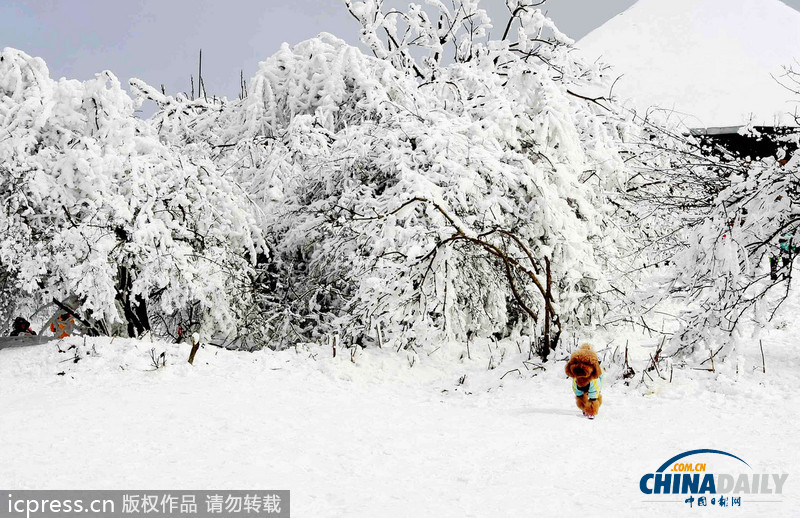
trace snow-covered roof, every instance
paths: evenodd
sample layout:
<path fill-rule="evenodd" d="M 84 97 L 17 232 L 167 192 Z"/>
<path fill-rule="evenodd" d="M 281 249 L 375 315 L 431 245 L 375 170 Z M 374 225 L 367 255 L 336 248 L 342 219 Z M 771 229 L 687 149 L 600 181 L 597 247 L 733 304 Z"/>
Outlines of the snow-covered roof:
<path fill-rule="evenodd" d="M 792 65 L 800 69 L 800 13 L 778 0 L 639 0 L 636 4 L 584 37 L 577 45 L 589 59 L 598 58 L 614 66 L 613 74 L 621 76 L 612 90 L 615 97 L 640 111 L 655 106 L 686 115 L 685 124 L 690 127 L 713 127 L 736 126 L 748 123 L 767 126 L 795 123 L 791 114 L 800 109 L 800 95 L 794 95 L 775 80 L 785 73 L 784 67 Z"/>

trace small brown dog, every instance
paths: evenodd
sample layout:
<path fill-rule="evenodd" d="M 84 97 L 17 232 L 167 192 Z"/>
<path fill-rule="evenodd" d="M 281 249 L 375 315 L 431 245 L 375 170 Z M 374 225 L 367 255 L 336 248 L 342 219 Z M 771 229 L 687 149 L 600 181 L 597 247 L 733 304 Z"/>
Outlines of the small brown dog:
<path fill-rule="evenodd" d="M 603 373 L 599 360 L 595 352 L 589 344 L 584 344 L 573 352 L 565 368 L 566 374 L 573 379 L 572 385 L 577 405 L 586 417 L 593 419 L 597 414 L 602 403 L 601 389 Z"/>

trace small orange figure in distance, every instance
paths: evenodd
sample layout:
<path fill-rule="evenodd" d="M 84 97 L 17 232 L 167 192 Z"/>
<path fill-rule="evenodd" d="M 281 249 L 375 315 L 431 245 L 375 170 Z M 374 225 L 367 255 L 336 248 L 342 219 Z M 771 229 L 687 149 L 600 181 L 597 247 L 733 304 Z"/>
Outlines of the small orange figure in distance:
<path fill-rule="evenodd" d="M 57 338 L 64 338 L 69 336 L 74 332 L 75 322 L 71 314 L 67 313 L 61 313 L 55 321 L 50 324 L 50 329 Z"/>

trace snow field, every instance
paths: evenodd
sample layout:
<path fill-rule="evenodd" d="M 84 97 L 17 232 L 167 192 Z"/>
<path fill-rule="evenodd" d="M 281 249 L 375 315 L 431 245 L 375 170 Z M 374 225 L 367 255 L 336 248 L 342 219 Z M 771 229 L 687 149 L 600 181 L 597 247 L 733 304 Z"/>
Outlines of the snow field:
<path fill-rule="evenodd" d="M 3 439 L 0 480 L 5 488 L 188 489 L 291 489 L 293 516 L 564 516 L 586 511 L 602 516 L 676 516 L 687 511 L 678 503 L 648 502 L 638 489 L 639 478 L 676 453 L 706 446 L 737 453 L 761 471 L 790 472 L 782 503 L 772 509 L 788 510 L 800 507 L 794 470 L 800 459 L 788 440 L 798 423 L 789 413 L 793 368 L 796 364 L 784 330 L 768 341 L 769 377 L 754 369 L 761 360 L 748 355 L 740 377 L 682 369 L 673 373 L 673 382 L 635 389 L 613 381 L 604 388 L 604 406 L 595 422 L 580 418 L 560 361 L 534 376 L 510 374 L 500 381 L 504 366 L 489 372 L 482 361 L 443 364 L 426 357 L 413 367 L 393 352 L 367 349 L 356 354 L 355 363 L 341 352 L 334 360 L 320 347 L 249 353 L 203 348 L 194 367 L 184 363 L 189 346 L 119 340 L 71 338 L 59 345 L 95 351 L 75 364 L 53 344 L 36 348 L 0 350 L 0 435 Z M 151 347 L 168 351 L 167 367 L 152 371 L 148 352 Z M 746 503 L 736 516 L 758 516 Z M 464 385 L 458 385 L 458 373 L 468 374 Z"/>

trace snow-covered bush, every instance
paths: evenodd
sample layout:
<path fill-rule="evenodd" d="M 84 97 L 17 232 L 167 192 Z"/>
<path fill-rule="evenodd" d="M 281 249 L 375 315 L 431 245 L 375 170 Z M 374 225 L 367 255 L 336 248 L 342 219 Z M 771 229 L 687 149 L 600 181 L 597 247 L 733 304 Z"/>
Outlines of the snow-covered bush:
<path fill-rule="evenodd" d="M 10 48 L 0 52 L 0 207 L 0 269 L 14 281 L 8 289 L 17 303 L 34 309 L 53 300 L 77 296 L 81 311 L 107 328 L 122 322 L 124 331 L 136 336 L 174 316 L 191 310 L 205 333 L 237 327 L 237 315 L 250 304 L 250 279 L 257 256 L 265 250 L 260 228 L 247 195 L 206 157 L 189 146 L 176 147 L 161 141 L 153 125 L 134 116 L 135 104 L 109 71 L 90 81 L 52 80 L 43 61 Z"/>
<path fill-rule="evenodd" d="M 348 343 L 406 346 L 481 336 L 547 335 L 540 352 L 545 358 L 565 326 L 597 323 L 608 306 L 602 294 L 610 292 L 606 262 L 621 237 L 610 219 L 614 209 L 607 194 L 622 189 L 628 171 L 617 149 L 629 124 L 589 94 L 597 90 L 598 71 L 573 56 L 571 44 L 531 2 L 509 2 L 509 29 L 502 39 L 488 40 L 489 18 L 476 1 L 463 1 L 452 10 L 432 2 L 438 24 L 424 10 L 412 5 L 407 13 L 382 13 L 380 2 L 345 2 L 363 27 L 363 40 L 378 57 L 372 57 L 328 34 L 282 50 L 264 62 L 242 101 L 223 104 L 167 96 L 136 82 L 139 95 L 157 102 L 162 109 L 151 119 L 162 140 L 177 146 L 193 146 L 236 182 L 260 208 L 259 215 L 272 257 L 261 264 L 259 310 L 263 315 L 263 336 L 280 340 L 316 340 L 336 332 Z M 442 54 L 451 41 L 456 49 L 453 57 Z"/>
<path fill-rule="evenodd" d="M 666 318 L 670 340 L 664 354 L 727 354 L 746 322 L 761 327 L 771 320 L 788 292 L 795 253 L 791 242 L 800 224 L 797 205 L 799 163 L 797 156 L 787 162 L 782 155 L 762 160 L 738 156 L 720 147 L 710 148 L 692 138 L 670 133 L 667 126 L 645 122 L 646 131 L 639 134 L 629 165 L 636 173 L 618 202 L 632 223 L 628 228 L 638 245 L 627 251 L 627 276 L 635 281 L 623 308 L 615 308 L 613 317 L 647 327 Z"/>
<path fill-rule="evenodd" d="M 165 95 L 140 81 L 131 79 L 132 100 L 108 71 L 87 82 L 51 80 L 43 63 L 16 51 L 4 50 L 0 79 L 0 128 L 11 137 L 0 140 L 4 172 L 0 185 L 0 281 L 9 282 L 16 301 L 37 304 L 75 293 L 84 310 L 109 323 L 122 320 L 135 335 L 156 324 L 173 333 L 178 323 L 203 325 L 206 334 L 231 330 L 251 344 L 278 347 L 300 341 L 318 341 L 338 334 L 344 344 L 415 347 L 481 337 L 530 336 L 545 359 L 564 332 L 603 322 L 608 312 L 638 323 L 653 304 L 692 293 L 693 309 L 709 305 L 725 288 L 707 282 L 720 265 L 695 254 L 708 232 L 719 231 L 721 196 L 733 196 L 734 172 L 757 169 L 702 155 L 667 128 L 620 113 L 612 102 L 597 94 L 611 87 L 601 68 L 577 58 L 571 43 L 531 0 L 507 0 L 509 18 L 495 28 L 476 0 L 384 11 L 382 1 L 344 1 L 362 27 L 362 39 L 373 57 L 327 33 L 293 47 L 286 45 L 262 63 L 244 98 L 233 102 Z M 156 103 L 159 111 L 147 121 L 135 117 L 134 108 L 147 100 Z M 666 278 L 649 276 L 651 264 L 668 265 Z"/>

